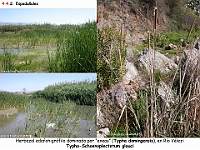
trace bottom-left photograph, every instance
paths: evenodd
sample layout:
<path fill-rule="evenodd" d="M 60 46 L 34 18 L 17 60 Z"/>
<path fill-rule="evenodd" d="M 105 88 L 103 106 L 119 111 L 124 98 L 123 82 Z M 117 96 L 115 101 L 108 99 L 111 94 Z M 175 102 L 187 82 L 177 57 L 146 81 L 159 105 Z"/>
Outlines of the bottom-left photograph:
<path fill-rule="evenodd" d="M 17 74 L 13 73 L 9 74 L 3 72 L 0 76 L 0 136 L 3 137 L 50 137 L 55 138 L 59 137 L 66 138 L 96 138 L 96 102 L 97 80 L 97 75 L 94 73 L 31 73 L 33 74 L 26 73 L 22 74 L 20 73 Z"/>

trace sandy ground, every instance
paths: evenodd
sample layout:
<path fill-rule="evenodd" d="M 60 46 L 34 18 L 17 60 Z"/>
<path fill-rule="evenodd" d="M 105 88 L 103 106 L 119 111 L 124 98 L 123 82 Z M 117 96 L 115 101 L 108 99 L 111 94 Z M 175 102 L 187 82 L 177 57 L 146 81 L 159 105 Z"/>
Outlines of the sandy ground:
<path fill-rule="evenodd" d="M 0 115 L 13 115 L 17 113 L 18 113 L 18 109 L 14 108 L 9 108 L 11 109 L 1 110 L 0 111 Z"/>

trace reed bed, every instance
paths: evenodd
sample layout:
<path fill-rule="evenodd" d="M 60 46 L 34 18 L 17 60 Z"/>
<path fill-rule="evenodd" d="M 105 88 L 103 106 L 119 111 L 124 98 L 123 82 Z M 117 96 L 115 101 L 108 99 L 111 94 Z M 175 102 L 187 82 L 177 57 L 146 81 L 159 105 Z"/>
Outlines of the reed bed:
<path fill-rule="evenodd" d="M 16 107 L 16 108 L 23 107 L 27 105 L 28 105 L 29 101 L 31 101 L 31 98 L 29 96 L 18 94 L 16 94 L 8 92 L 1 91 L 0 94 L 0 109 L 6 109 Z"/>
<path fill-rule="evenodd" d="M 57 36 L 57 50 L 55 54 L 56 55 L 50 56 L 52 55 L 48 55 L 49 63 L 50 70 L 53 72 L 95 72 L 96 70 L 96 56 L 97 42 L 96 38 L 97 33 L 96 28 L 96 23 L 94 22 L 90 22 L 92 23 L 88 23 L 81 26 L 75 26 L 72 32 L 71 30 L 70 30 L 64 33 L 59 32 Z"/>
<path fill-rule="evenodd" d="M 1 62 L 0 70 L 8 72 L 29 70 L 27 71 L 32 72 L 95 72 L 96 70 L 96 32 L 96 22 L 92 22 L 88 21 L 87 23 L 79 25 L 64 25 L 56 26 L 49 24 L 43 24 L 21 25 L 6 25 L 0 26 L 0 30 L 1 34 L 0 39 L 0 49 L 3 49 L 4 51 L 0 56 L 0 64 Z M 19 53 L 14 54 L 7 51 L 10 50 L 28 50 L 36 50 L 31 53 L 27 54 L 33 56 L 28 60 L 32 63 L 21 65 L 21 62 L 24 62 L 24 56 Z M 5 57 L 8 62 L 3 61 Z M 16 59 L 9 59 L 15 56 Z M 38 54 L 37 50 L 42 50 Z M 46 64 L 42 66 L 39 64 Z M 44 54 L 42 51 L 46 51 Z"/>
<path fill-rule="evenodd" d="M 96 121 L 96 109 L 94 106 L 96 102 L 96 81 L 84 81 L 82 82 L 68 82 L 56 84 L 45 88 L 45 90 L 41 91 L 39 97 L 37 92 L 26 94 L 15 93 L 5 92 L 0 92 L 0 110 L 5 110 L 11 108 L 16 108 L 23 111 L 25 115 L 25 126 L 18 129 L 19 134 L 23 134 L 30 135 L 34 137 L 76 137 L 83 132 L 81 125 L 81 121 L 85 121 L 87 125 L 85 132 L 88 132 L 88 138 L 90 135 L 92 128 L 95 128 L 94 124 Z M 91 105 L 93 106 L 85 106 L 85 104 Z M 73 100 L 77 97 L 78 101 Z M 82 106 L 78 106 L 77 104 L 82 104 Z M 90 99 L 87 102 L 86 98 Z M 63 98 L 64 96 L 64 100 L 60 100 Z"/>
<path fill-rule="evenodd" d="M 66 102 L 61 104 L 55 103 L 50 102 L 44 99 L 38 98 L 39 99 L 34 99 L 34 101 L 32 101 L 31 105 L 25 108 L 26 116 L 26 120 L 25 133 L 31 135 L 35 137 L 47 137 L 45 136 L 52 137 L 76 137 L 76 133 L 75 130 L 70 130 L 70 128 L 80 128 L 79 124 L 74 125 L 74 122 L 79 122 L 80 120 L 79 114 L 74 111 L 75 104 L 72 102 Z"/>
<path fill-rule="evenodd" d="M 97 88 L 96 83 L 95 81 L 85 81 L 81 82 L 63 83 L 57 84 L 59 85 L 50 86 L 46 88 L 42 91 L 38 91 L 33 94 L 33 97 L 38 98 L 44 98 L 50 101 L 55 102 L 73 101 L 74 102 L 78 105 L 88 105 L 92 106 L 96 105 L 96 92 Z"/>

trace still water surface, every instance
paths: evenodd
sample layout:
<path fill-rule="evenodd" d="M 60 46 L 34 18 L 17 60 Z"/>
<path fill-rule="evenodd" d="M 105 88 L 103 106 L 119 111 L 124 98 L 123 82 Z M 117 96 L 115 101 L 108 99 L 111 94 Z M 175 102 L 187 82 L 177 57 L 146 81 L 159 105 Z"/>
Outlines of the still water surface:
<path fill-rule="evenodd" d="M 26 113 L 24 109 L 12 110 L 11 108 L 10 113 L 9 110 L 1 111 L 0 116 L 0 135 L 23 135 L 27 133 L 25 133 L 25 129 L 28 125 L 29 130 L 32 134 L 35 132 L 31 130 L 31 127 L 34 131 L 36 126 L 44 126 L 44 123 L 47 120 L 44 118 L 36 118 L 33 123 L 33 121 L 29 121 L 30 119 L 29 114 L 30 112 Z M 70 134 L 71 130 L 74 135 L 75 133 L 77 138 L 87 137 L 85 138 L 92 137 L 96 137 L 96 131 L 95 118 L 96 107 L 92 106 L 76 106 L 75 110 L 80 114 L 80 119 L 73 122 L 71 118 L 65 118 L 64 122 L 71 122 L 67 124 L 66 125 L 66 138 L 70 137 L 69 136 L 69 132 Z M 45 133 L 45 137 L 56 137 L 60 136 L 60 132 L 56 130 L 57 123 L 55 122 L 50 122 L 52 123 L 45 124 L 46 126 Z M 91 110 L 89 114 L 88 114 L 88 111 L 82 111 L 84 110 Z M 63 138 L 63 133 L 64 129 L 62 129 L 62 136 Z M 9 113 L 12 114 L 13 115 L 9 115 Z M 87 114 L 83 114 L 86 113 L 87 113 Z"/>
<path fill-rule="evenodd" d="M 25 49 L 19 49 L 21 50 L 15 49 L 10 49 L 5 51 L 9 53 L 18 54 L 19 53 L 20 54 L 27 53 L 29 51 Z M 4 50 L 2 49 L 0 49 L 0 54 L 4 54 Z"/>

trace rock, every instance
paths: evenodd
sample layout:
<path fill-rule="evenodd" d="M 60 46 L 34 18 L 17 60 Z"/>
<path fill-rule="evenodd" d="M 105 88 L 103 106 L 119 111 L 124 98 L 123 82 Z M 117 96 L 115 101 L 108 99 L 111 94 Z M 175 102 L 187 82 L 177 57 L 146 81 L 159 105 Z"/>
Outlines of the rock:
<path fill-rule="evenodd" d="M 182 38 L 180 41 L 182 47 L 186 47 L 187 45 L 187 44 Z"/>
<path fill-rule="evenodd" d="M 103 128 L 97 131 L 97 138 L 103 138 L 109 135 L 110 133 L 109 128 Z"/>
<path fill-rule="evenodd" d="M 125 68 L 127 71 L 125 75 L 123 77 L 122 82 L 125 84 L 129 84 L 131 80 L 132 81 L 141 80 L 137 70 L 133 63 L 126 61 L 124 67 L 125 65 Z"/>
<path fill-rule="evenodd" d="M 114 102 L 109 99 L 108 91 L 103 90 L 97 93 L 97 127 L 98 129 L 103 128 L 112 127 L 115 122 L 117 120 L 118 114 L 117 116 L 118 112 L 119 109 L 117 109 L 115 104 L 114 103 Z"/>
<path fill-rule="evenodd" d="M 174 62 L 162 54 L 158 52 L 153 50 L 153 49 L 148 50 L 146 47 L 140 54 L 137 61 L 138 65 L 138 66 L 143 67 L 145 67 L 149 74 L 151 69 L 153 64 L 154 64 L 154 68 L 155 70 L 159 70 L 163 73 L 166 73 L 178 67 Z M 153 59 L 154 57 L 154 61 Z"/>
<path fill-rule="evenodd" d="M 175 102 L 175 94 L 171 88 L 165 83 L 162 81 L 161 80 L 160 85 L 158 88 L 158 95 L 161 99 L 161 104 L 162 102 L 161 106 L 162 105 L 164 104 L 168 109 L 170 106 L 170 104 Z"/>
<path fill-rule="evenodd" d="M 178 65 L 179 64 L 181 60 L 179 56 L 175 56 L 173 59 L 174 63 Z"/>
<path fill-rule="evenodd" d="M 127 52 L 126 59 L 124 65 L 125 70 L 126 68 L 126 74 L 123 76 L 122 81 L 123 84 L 127 84 L 127 85 L 129 84 L 130 86 L 130 83 L 141 85 L 143 86 L 144 85 L 142 81 L 141 77 L 138 72 L 136 68 L 134 63 L 135 63 L 136 60 L 134 59 L 136 59 L 133 53 L 134 52 L 138 54 L 139 54 L 139 51 L 134 48 L 135 47 L 130 46 L 127 48 Z"/>
<path fill-rule="evenodd" d="M 200 50 L 200 40 L 198 40 L 195 44 L 195 48 L 198 50 Z"/>
<path fill-rule="evenodd" d="M 109 89 L 109 95 L 111 100 L 114 101 L 114 102 L 118 107 L 122 109 L 125 105 L 128 99 L 129 100 L 136 100 L 137 98 L 137 94 L 133 88 L 131 88 L 131 86 L 123 84 L 124 83 L 118 83 L 120 84 L 116 84 L 110 91 Z"/>
<path fill-rule="evenodd" d="M 188 50 L 185 50 L 184 53 L 184 58 L 182 60 L 183 65 L 181 66 L 183 71 L 184 71 L 185 76 L 183 77 L 185 78 L 184 82 L 186 83 L 183 84 L 187 85 L 188 84 L 187 82 L 191 82 L 193 84 L 194 88 L 193 90 L 198 89 L 200 89 L 200 55 L 200 51 L 195 48 L 192 49 Z M 194 91 L 198 97 L 199 99 L 200 97 L 200 90 L 198 92 Z"/>
<path fill-rule="evenodd" d="M 103 135 L 99 133 L 98 132 L 97 130 L 97 138 L 105 138 L 104 135 Z"/>
<path fill-rule="evenodd" d="M 137 94 L 134 89 L 135 88 L 137 88 L 132 84 L 134 83 L 131 83 L 128 85 L 122 83 L 118 83 L 110 89 L 106 91 L 104 91 L 98 92 L 97 97 L 97 126 L 99 129 L 102 128 L 108 128 L 106 127 L 112 128 L 113 126 L 118 120 L 122 110 L 125 105 L 128 104 L 127 101 L 132 100 L 136 100 L 137 98 Z"/>
<path fill-rule="evenodd" d="M 177 45 L 173 45 L 173 49 L 177 49 L 179 47 Z"/>
<path fill-rule="evenodd" d="M 195 48 L 189 50 L 185 50 L 184 52 L 184 55 L 185 59 L 184 57 L 185 61 L 185 64 L 189 64 L 186 66 L 188 67 L 187 70 L 189 69 L 191 71 L 195 69 L 195 68 L 200 71 L 200 64 L 199 66 L 200 58 L 200 51 Z"/>
<path fill-rule="evenodd" d="M 186 85 L 184 86 L 188 85 L 188 82 L 192 87 L 192 89 L 189 88 L 186 92 L 187 93 L 192 93 L 190 94 L 192 95 L 188 94 L 189 98 L 188 97 L 189 101 L 189 116 L 191 119 L 190 121 L 192 122 L 194 127 L 196 130 L 200 130 L 200 100 L 199 102 L 200 96 L 200 51 L 195 48 L 187 50 L 184 51 L 184 55 L 182 69 L 183 70 L 185 74 L 183 74 L 182 79 L 184 76 L 184 81 L 183 86 Z"/>
<path fill-rule="evenodd" d="M 126 52 L 127 50 L 126 59 L 127 61 L 133 63 L 134 63 L 135 57 L 134 58 L 134 53 L 133 52 L 137 53 L 140 51 L 136 50 L 133 46 L 128 46 Z"/>
<path fill-rule="evenodd" d="M 165 50 L 169 50 L 174 49 L 174 45 L 170 43 L 169 45 L 165 46 Z"/>
<path fill-rule="evenodd" d="M 170 44 L 165 47 L 165 50 L 177 49 L 177 46 L 173 44 L 170 43 Z"/>

